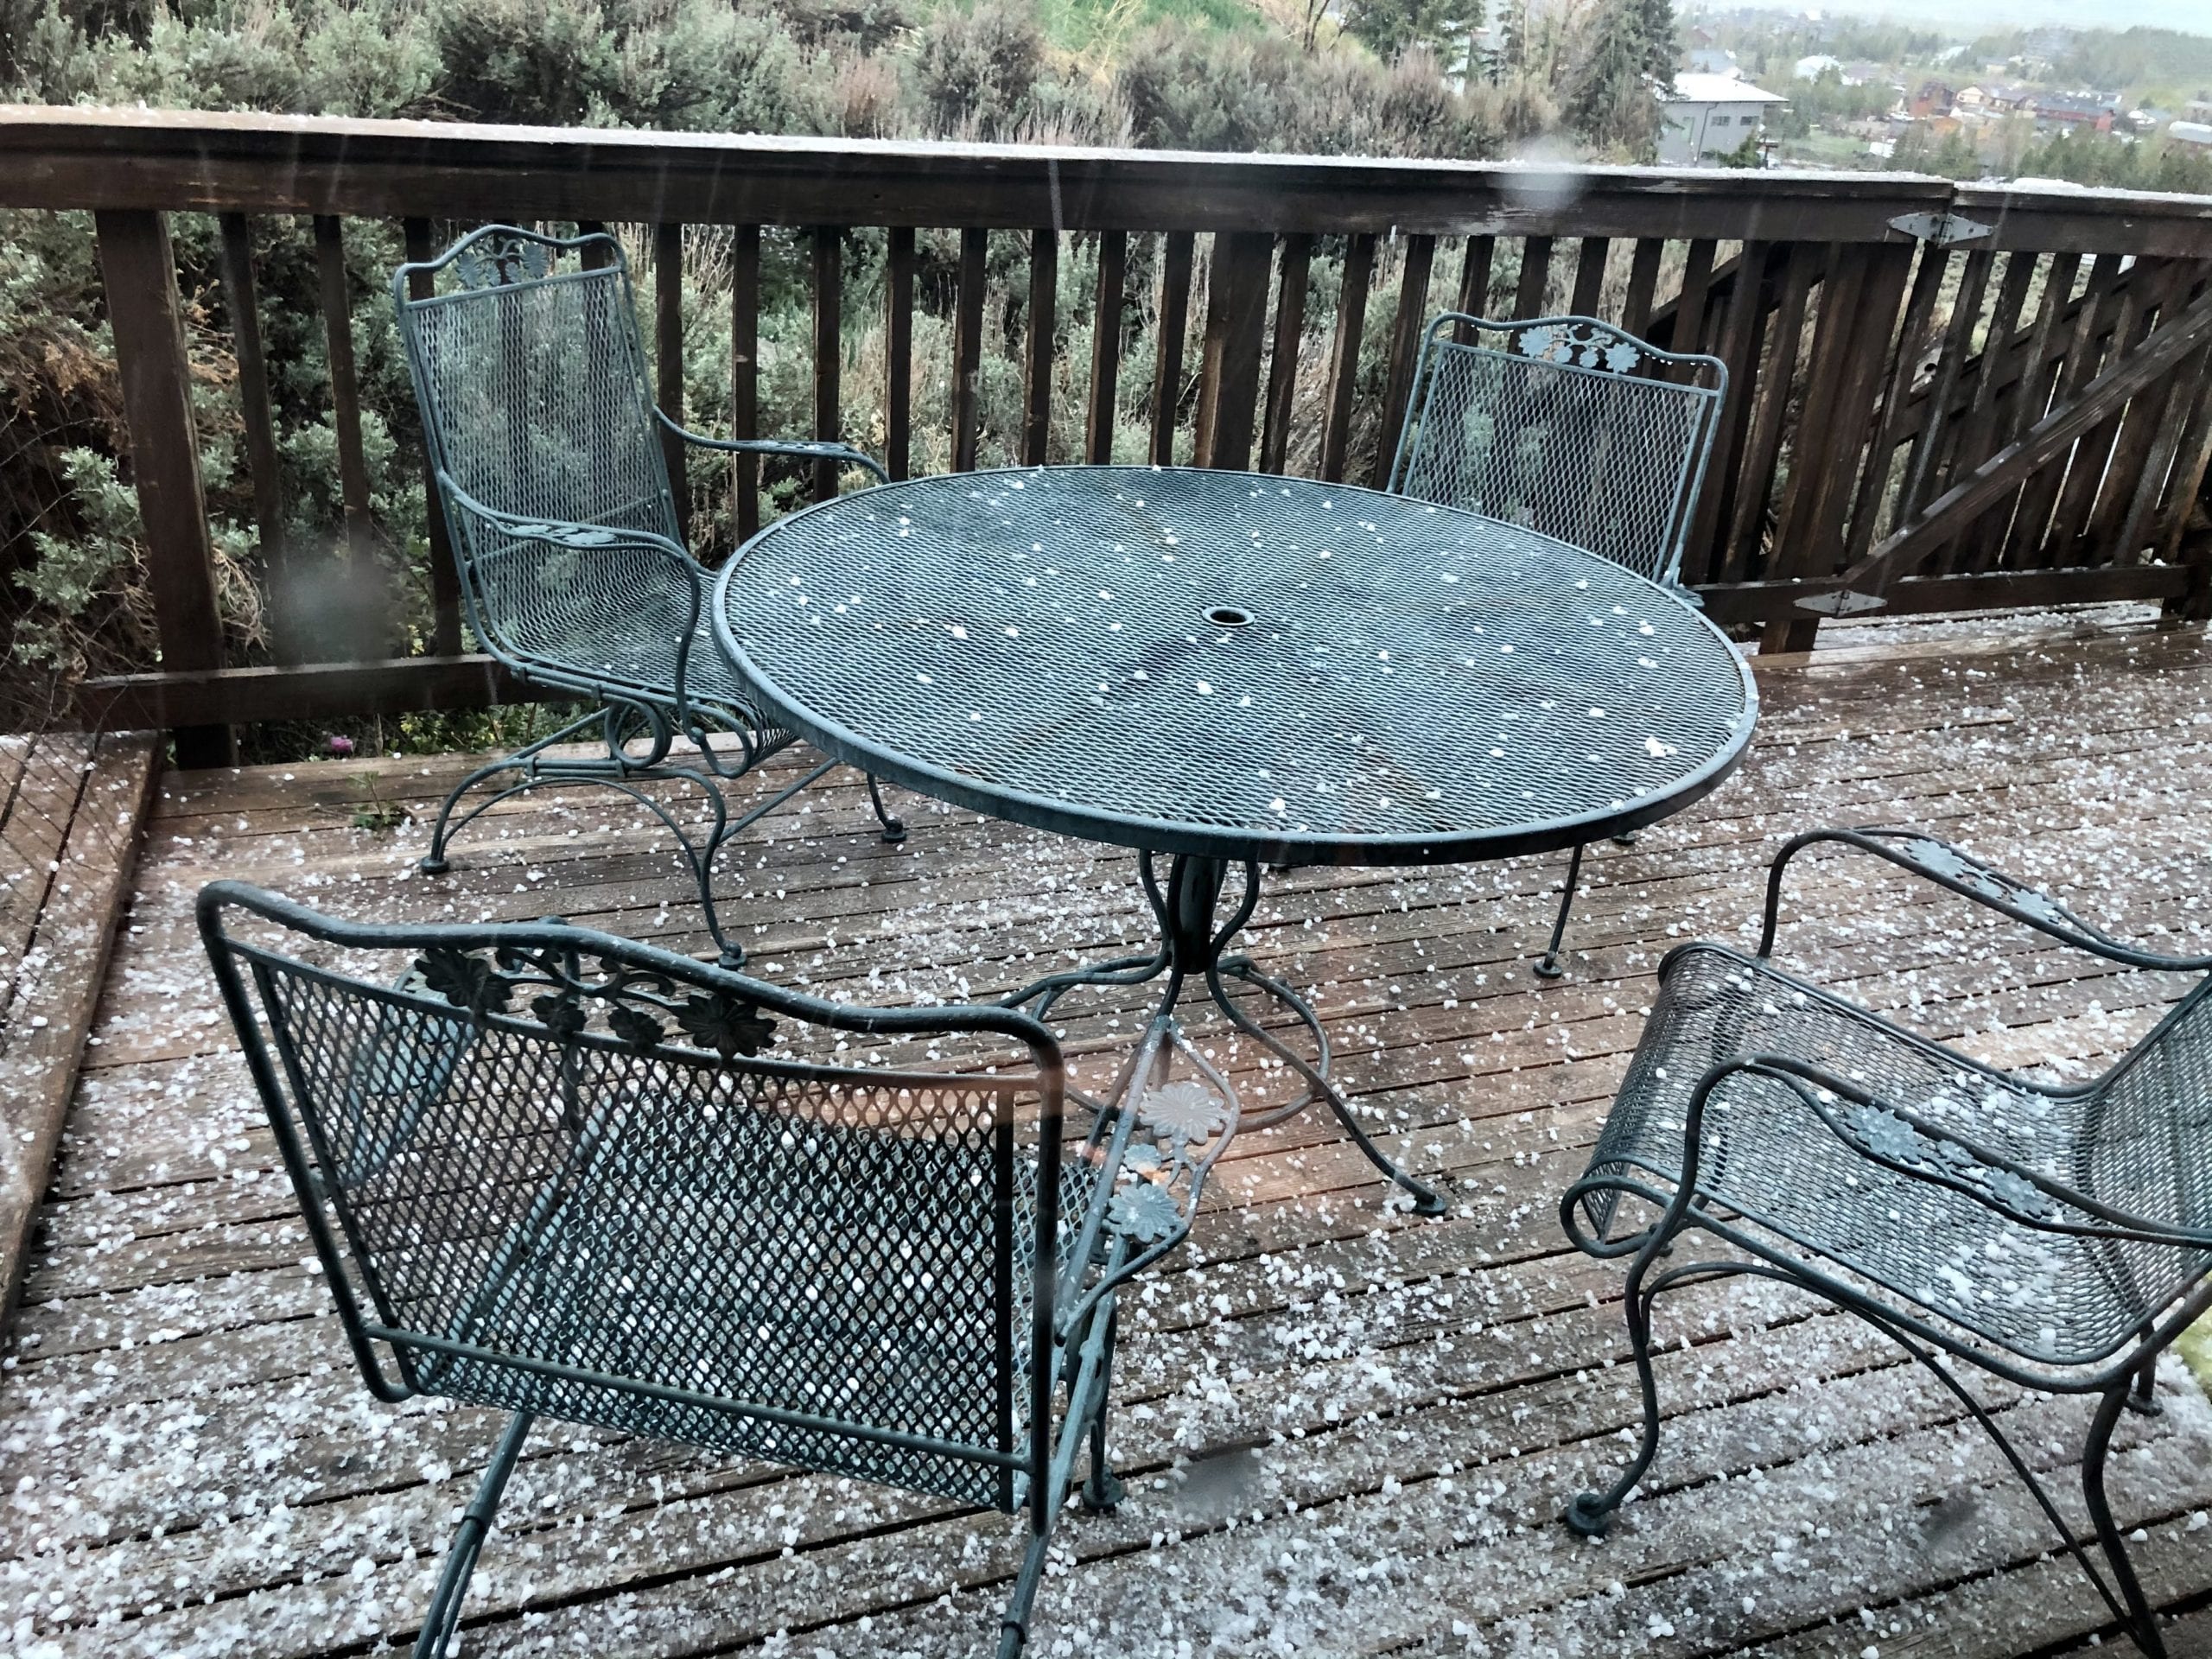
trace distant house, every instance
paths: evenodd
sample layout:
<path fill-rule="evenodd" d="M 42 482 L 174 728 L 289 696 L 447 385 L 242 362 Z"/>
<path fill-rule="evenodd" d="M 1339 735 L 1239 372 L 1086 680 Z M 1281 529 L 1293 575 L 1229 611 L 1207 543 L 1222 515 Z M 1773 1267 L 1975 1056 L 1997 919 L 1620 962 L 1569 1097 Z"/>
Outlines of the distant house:
<path fill-rule="evenodd" d="M 2120 113 L 2118 97 L 2094 92 L 2042 93 L 2035 96 L 2031 111 L 2038 126 L 2058 127 L 2071 130 L 2089 130 L 2100 133 L 2110 133 Z"/>
<path fill-rule="evenodd" d="M 2030 89 L 2012 83 L 1986 81 L 1967 86 L 1958 92 L 1955 100 L 1955 112 L 1971 118 L 1994 118 L 2033 111 L 2038 96 Z"/>
<path fill-rule="evenodd" d="M 1885 79 L 1888 73 L 1882 65 L 1865 60 L 1854 60 L 1843 63 L 1839 73 L 1844 86 L 1853 86 L 1878 84 Z"/>
<path fill-rule="evenodd" d="M 1923 82 L 1905 101 L 1905 112 L 1916 119 L 1950 115 L 1956 96 L 1952 87 L 1944 82 L 1931 79 Z"/>
<path fill-rule="evenodd" d="M 2198 147 L 2212 148 L 2212 124 L 2193 121 L 2177 120 L 2170 124 L 2164 130 L 2169 139 Z"/>
<path fill-rule="evenodd" d="M 1821 75 L 1832 72 L 1840 75 L 1844 66 L 1839 59 L 1828 54 L 1815 54 L 1798 59 L 1793 67 L 1793 79 L 1809 81 L 1818 79 Z"/>
<path fill-rule="evenodd" d="M 1672 165 L 1699 164 L 1709 157 L 1733 152 L 1763 131 L 1765 110 L 1789 100 L 1739 78 L 1685 71 L 1676 75 L 1672 91 L 1662 95 L 1663 123 L 1658 149 L 1659 161 Z"/>
<path fill-rule="evenodd" d="M 1725 48 L 1705 47 L 1692 49 L 1688 54 L 1687 68 L 1692 72 L 1732 78 L 1740 77 L 1741 73 L 1736 54 Z"/>

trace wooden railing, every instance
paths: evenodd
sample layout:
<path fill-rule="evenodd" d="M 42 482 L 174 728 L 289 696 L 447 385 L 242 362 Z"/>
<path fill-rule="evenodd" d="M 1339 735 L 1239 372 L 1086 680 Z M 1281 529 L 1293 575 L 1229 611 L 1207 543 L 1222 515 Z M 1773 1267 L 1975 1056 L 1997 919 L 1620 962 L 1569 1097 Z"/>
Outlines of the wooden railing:
<path fill-rule="evenodd" d="M 2145 598 L 2202 613 L 2212 539 L 2190 529 L 2212 448 L 2212 381 L 2193 303 L 2212 270 L 2212 199 L 2002 189 L 1910 175 L 1530 167 L 669 135 L 198 114 L 0 109 L 0 207 L 92 211 L 106 289 L 162 658 L 159 671 L 105 681 L 81 701 L 106 721 L 177 726 L 184 759 L 220 760 L 234 721 L 477 705 L 524 695 L 467 646 L 450 562 L 433 506 L 428 653 L 374 663 L 265 662 L 223 662 L 168 215 L 216 214 L 264 566 L 281 572 L 283 515 L 255 297 L 250 215 L 311 215 L 325 317 L 345 556 L 367 565 L 375 543 L 345 268 L 346 220 L 397 219 L 412 255 L 484 220 L 650 226 L 658 384 L 666 404 L 683 399 L 684 227 L 730 226 L 731 431 L 757 432 L 761 228 L 801 226 L 811 246 L 814 434 L 838 436 L 846 365 L 843 244 L 856 227 L 883 229 L 881 448 L 894 478 L 915 465 L 916 231 L 958 231 L 949 342 L 950 464 L 976 465 L 987 258 L 994 232 L 1025 238 L 1028 276 L 1021 420 L 1006 446 L 1025 464 L 1050 459 L 1057 363 L 1089 357 L 1081 459 L 1110 456 L 1129 341 L 1150 331 L 1149 459 L 1281 472 L 1294 456 L 1325 478 L 1379 482 L 1403 413 L 1421 321 L 1440 304 L 1495 315 L 1600 314 L 1672 349 L 1714 351 L 1729 365 L 1729 393 L 1684 572 L 1719 620 L 1758 628 L 1766 648 L 1808 647 L 1827 609 L 1929 610 Z M 1087 339 L 1054 334 L 1063 251 L 1079 245 L 1099 279 Z M 759 480 L 741 472 L 732 518 L 741 535 L 760 522 Z M 1137 238 L 1157 237 L 1156 287 L 1128 292 Z M 1323 257 L 1343 272 L 1332 305 L 1309 304 L 1309 270 Z M 1395 297 L 1392 327 L 1371 342 L 1367 319 L 1377 296 Z M 2147 344 L 2165 372 L 2113 378 Z M 1318 410 L 1318 440 L 1293 443 L 1299 410 Z M 1185 353 L 1185 321 L 1203 319 L 1202 346 Z"/>

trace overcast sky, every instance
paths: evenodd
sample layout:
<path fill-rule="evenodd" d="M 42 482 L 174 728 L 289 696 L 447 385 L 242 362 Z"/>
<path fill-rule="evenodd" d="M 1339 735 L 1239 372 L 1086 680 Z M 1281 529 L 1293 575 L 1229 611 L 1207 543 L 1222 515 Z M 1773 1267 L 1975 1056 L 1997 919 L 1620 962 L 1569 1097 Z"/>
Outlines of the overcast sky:
<path fill-rule="evenodd" d="M 2063 24 L 2122 29 L 2137 25 L 2158 26 L 2212 35 L 2212 0 L 1830 0 L 1819 9 L 1861 16 L 1886 16 L 1906 22 L 1992 31 L 2005 28 Z"/>

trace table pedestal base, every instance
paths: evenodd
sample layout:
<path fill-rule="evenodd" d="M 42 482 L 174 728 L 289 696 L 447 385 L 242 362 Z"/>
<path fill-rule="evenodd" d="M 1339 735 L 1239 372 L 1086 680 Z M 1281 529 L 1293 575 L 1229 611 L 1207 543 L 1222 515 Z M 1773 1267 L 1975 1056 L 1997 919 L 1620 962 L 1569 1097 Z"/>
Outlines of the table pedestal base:
<path fill-rule="evenodd" d="M 1125 957 L 1046 976 L 1003 999 L 1042 1019 L 1065 992 L 1080 987 L 1133 986 L 1166 977 L 1147 1029 L 1106 1099 L 1116 1103 L 1128 1096 L 1136 1066 L 1148 1055 L 1152 1085 L 1165 1082 L 1174 1052 L 1183 1051 L 1212 1087 L 1229 1092 L 1231 1085 L 1192 1047 L 1176 1014 L 1186 990 L 1198 983 L 1235 1029 L 1276 1057 L 1302 1081 L 1304 1090 L 1286 1103 L 1236 1116 L 1244 1127 L 1262 1127 L 1284 1121 L 1318 1101 L 1325 1102 L 1363 1154 L 1389 1179 L 1414 1196 L 1415 1214 L 1440 1215 L 1446 1207 L 1440 1195 L 1402 1170 L 1377 1147 L 1357 1119 L 1342 1090 L 1330 1079 L 1331 1048 L 1325 1031 L 1312 1006 L 1293 988 L 1259 969 L 1248 956 L 1227 953 L 1228 945 L 1249 919 L 1260 893 L 1256 864 L 1243 861 L 1243 897 L 1225 920 L 1219 912 L 1230 865 L 1223 859 L 1173 855 L 1164 884 L 1154 854 L 1145 853 L 1139 861 L 1144 889 L 1161 932 L 1160 945 L 1150 955 Z M 1317 1055 L 1310 1061 L 1237 1007 L 1226 982 L 1232 980 L 1254 987 L 1288 1009 L 1310 1033 Z"/>

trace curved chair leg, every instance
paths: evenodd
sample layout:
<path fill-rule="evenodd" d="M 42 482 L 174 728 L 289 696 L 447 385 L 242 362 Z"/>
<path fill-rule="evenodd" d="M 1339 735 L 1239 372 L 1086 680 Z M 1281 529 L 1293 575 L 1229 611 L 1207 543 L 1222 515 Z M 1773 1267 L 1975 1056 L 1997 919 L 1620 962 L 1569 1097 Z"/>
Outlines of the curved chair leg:
<path fill-rule="evenodd" d="M 476 767 L 454 785 L 445 798 L 433 823 L 429 849 L 417 865 L 423 874 L 444 874 L 449 868 L 447 855 L 452 837 L 487 807 L 536 781 L 538 756 L 547 748 L 575 736 L 588 728 L 603 724 L 604 710 L 596 710 L 516 751 Z M 522 773 L 522 782 L 495 793 L 454 822 L 454 812 L 465 796 L 486 779 L 509 771 Z"/>
<path fill-rule="evenodd" d="M 2102 1396 L 2092 1421 L 2083 1453 L 2082 1476 L 2085 1503 L 2101 1545 L 2127 1608 L 2129 1633 L 2147 1659 L 2166 1659 L 2167 1653 L 2154 1611 L 2149 1605 L 2110 1510 L 2104 1488 L 2104 1473 L 2111 1436 L 2134 1386 L 2132 1379 L 2123 1379 Z"/>
<path fill-rule="evenodd" d="M 1090 1468 L 1080 1494 L 1085 1510 L 1093 1513 L 1112 1513 L 1125 1496 L 1124 1484 L 1113 1474 L 1108 1458 L 1106 1438 L 1107 1409 L 1111 1390 L 1112 1362 L 1118 1325 L 1118 1307 L 1109 1311 L 1096 1407 L 1089 1424 Z"/>
<path fill-rule="evenodd" d="M 1638 1254 L 1626 1280 L 1625 1310 L 1641 1392 L 1643 1424 L 1638 1452 L 1629 1466 L 1605 1493 L 1580 1492 L 1571 1502 L 1563 1519 L 1571 1529 L 1586 1537 L 1603 1536 L 1612 1514 L 1649 1470 L 1657 1450 L 1661 1429 L 1660 1409 L 1650 1345 L 1651 1306 L 1656 1292 L 1644 1290 L 1644 1276 L 1671 1242 L 1669 1235 L 1657 1231 Z"/>
<path fill-rule="evenodd" d="M 1026 1644 L 1027 1627 L 1038 1587 L 1041 1580 L 1050 1535 L 1051 1517 L 1049 1514 L 1034 1517 L 1031 1539 L 1014 1591 L 1001 1620 L 998 1659 L 1018 1659 Z"/>
<path fill-rule="evenodd" d="M 534 1420 L 532 1413 L 520 1410 L 512 1415 L 474 1495 L 466 1510 L 431 1600 L 414 1650 L 415 1659 L 445 1659 L 459 1625 L 464 1596 L 486 1535 L 522 1446 Z"/>
<path fill-rule="evenodd" d="M 902 819 L 888 812 L 881 796 L 878 779 L 871 773 L 867 775 L 867 785 L 873 808 L 881 827 L 881 839 L 887 843 L 895 844 L 905 841 L 908 836 L 908 829 Z"/>
<path fill-rule="evenodd" d="M 1564 971 L 1559 962 L 1559 954 L 1573 904 L 1577 894 L 1580 874 L 1585 849 L 1583 845 L 1578 843 L 1573 849 L 1560 906 L 1545 955 L 1534 967 L 1533 971 L 1540 977 L 1549 979 L 1560 977 Z"/>
<path fill-rule="evenodd" d="M 2163 1414 L 2163 1408 L 2156 1396 L 2157 1354 L 2145 1360 L 2136 1374 L 2133 1386 L 2127 1396 L 2127 1408 L 2141 1414 L 2155 1416 Z M 2152 1334 L 2148 1326 L 2139 1333 L 2146 1341 Z"/>

